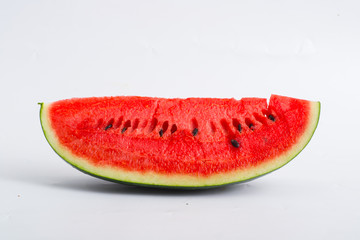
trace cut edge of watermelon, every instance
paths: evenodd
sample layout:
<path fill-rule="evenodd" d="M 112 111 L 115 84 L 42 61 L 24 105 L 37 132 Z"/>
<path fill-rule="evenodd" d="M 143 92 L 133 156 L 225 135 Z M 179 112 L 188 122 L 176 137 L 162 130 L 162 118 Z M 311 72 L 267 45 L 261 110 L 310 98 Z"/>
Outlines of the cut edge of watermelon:
<path fill-rule="evenodd" d="M 317 127 L 320 115 L 321 102 L 310 102 L 310 112 L 308 125 L 304 133 L 299 139 L 298 143 L 282 155 L 261 164 L 261 165 L 244 170 L 237 170 L 224 173 L 220 173 L 205 177 L 201 176 L 177 175 L 168 175 L 151 172 L 142 173 L 107 167 L 100 167 L 92 165 L 87 160 L 73 154 L 62 145 L 59 142 L 56 135 L 51 126 L 48 115 L 48 109 L 51 104 L 39 103 L 41 105 L 40 114 L 40 118 L 42 129 L 47 140 L 50 145 L 57 154 L 72 166 L 85 173 L 106 180 L 127 184 L 167 188 L 183 188 L 187 189 L 208 188 L 249 181 L 274 171 L 285 165 L 298 155 L 305 147 L 311 139 Z"/>

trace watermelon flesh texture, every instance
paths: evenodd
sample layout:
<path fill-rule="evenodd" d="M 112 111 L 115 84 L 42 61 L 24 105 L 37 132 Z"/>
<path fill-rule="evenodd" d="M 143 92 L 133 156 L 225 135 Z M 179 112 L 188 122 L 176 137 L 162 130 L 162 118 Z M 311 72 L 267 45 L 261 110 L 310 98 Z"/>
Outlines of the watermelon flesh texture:
<path fill-rule="evenodd" d="M 108 180 L 134 184 L 154 186 L 190 188 L 219 186 L 252 179 L 273 171 L 286 164 L 304 148 L 311 138 L 317 126 L 320 110 L 320 103 L 275 95 L 272 95 L 268 105 L 266 99 L 260 98 L 227 99 L 205 98 L 171 99 L 144 97 L 121 97 L 81 98 L 64 100 L 42 105 L 40 113 L 42 128 L 49 143 L 58 154 L 73 166 L 86 173 Z"/>

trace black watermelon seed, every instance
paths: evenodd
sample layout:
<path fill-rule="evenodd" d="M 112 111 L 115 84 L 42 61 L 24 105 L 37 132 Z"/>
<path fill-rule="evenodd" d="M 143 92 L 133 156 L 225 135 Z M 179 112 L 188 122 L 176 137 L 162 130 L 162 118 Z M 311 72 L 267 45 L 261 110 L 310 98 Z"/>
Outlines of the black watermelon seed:
<path fill-rule="evenodd" d="M 254 130 L 253 127 L 255 126 L 253 124 L 249 124 L 249 128 L 252 130 Z"/>
<path fill-rule="evenodd" d="M 196 136 L 198 132 L 198 128 L 194 128 L 193 132 L 192 130 L 192 135 L 195 136 Z"/>
<path fill-rule="evenodd" d="M 164 136 L 163 135 L 163 130 L 162 128 L 159 132 L 160 137 Z"/>
<path fill-rule="evenodd" d="M 241 124 L 238 124 L 238 131 L 241 132 L 242 131 L 242 127 Z"/>
<path fill-rule="evenodd" d="M 127 127 L 124 127 L 121 131 L 121 133 L 124 133 L 127 129 Z"/>
<path fill-rule="evenodd" d="M 271 121 L 275 121 L 275 117 L 274 116 L 270 114 L 268 117 Z"/>
<path fill-rule="evenodd" d="M 232 146 L 236 148 L 239 148 L 240 146 L 239 142 L 234 139 L 232 139 L 231 142 Z"/>
<path fill-rule="evenodd" d="M 104 130 L 107 130 L 113 126 L 114 125 L 110 124 L 104 128 L 106 129 Z"/>

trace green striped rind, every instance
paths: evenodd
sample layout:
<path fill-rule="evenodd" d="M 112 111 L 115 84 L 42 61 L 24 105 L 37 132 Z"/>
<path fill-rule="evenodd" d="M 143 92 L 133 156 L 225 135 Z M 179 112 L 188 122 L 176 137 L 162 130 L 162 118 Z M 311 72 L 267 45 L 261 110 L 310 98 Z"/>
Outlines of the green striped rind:
<path fill-rule="evenodd" d="M 141 173 L 133 171 L 129 171 L 108 166 L 101 167 L 90 164 L 88 160 L 81 158 L 77 156 L 60 144 L 48 118 L 48 110 L 50 104 L 41 103 L 40 116 L 41 123 L 44 134 L 49 144 L 58 155 L 74 167 L 87 174 L 103 179 L 115 182 L 127 184 L 153 187 L 191 189 L 208 188 L 249 181 L 276 170 L 282 167 L 298 155 L 306 146 L 312 137 L 318 124 L 320 113 L 320 102 L 311 102 L 311 108 L 308 125 L 305 132 L 299 139 L 298 143 L 278 157 L 273 159 L 268 160 L 259 166 L 244 170 L 236 170 L 225 173 L 215 174 L 207 177 L 199 176 L 174 174 L 168 175 L 151 172 Z"/>

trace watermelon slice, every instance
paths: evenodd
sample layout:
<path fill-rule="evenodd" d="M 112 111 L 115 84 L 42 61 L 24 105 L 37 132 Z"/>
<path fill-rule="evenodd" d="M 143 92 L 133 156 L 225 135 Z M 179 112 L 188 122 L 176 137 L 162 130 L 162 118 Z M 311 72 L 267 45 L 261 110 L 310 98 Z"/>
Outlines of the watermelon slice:
<path fill-rule="evenodd" d="M 266 99 L 260 98 L 227 99 L 205 98 L 171 99 L 132 96 L 126 97 L 77 98 L 48 103 L 41 103 L 40 117 L 43 131 L 47 140 L 55 152 L 74 167 L 88 174 L 107 180 L 124 183 L 158 187 L 179 188 L 205 188 L 247 181 L 278 169 L 295 157 L 309 142 L 317 126 L 320 112 L 320 103 L 281 96 L 272 95 L 268 105 Z"/>

